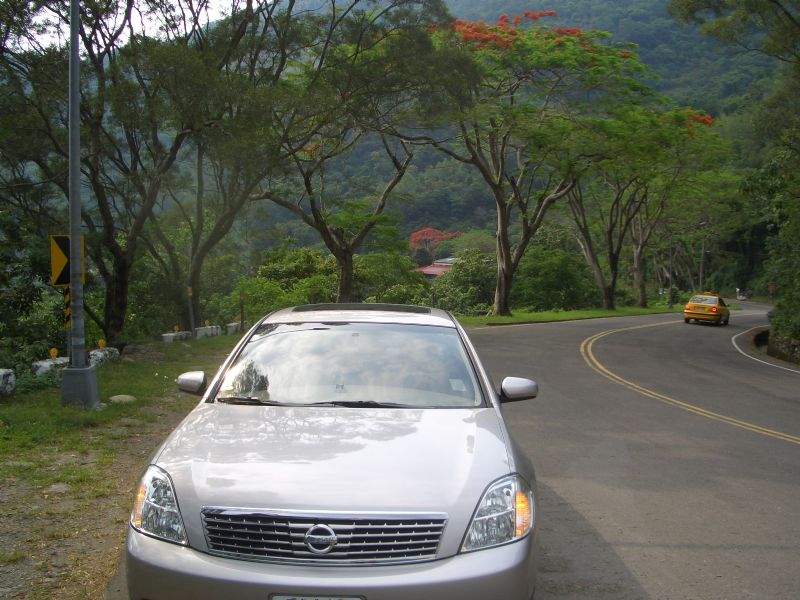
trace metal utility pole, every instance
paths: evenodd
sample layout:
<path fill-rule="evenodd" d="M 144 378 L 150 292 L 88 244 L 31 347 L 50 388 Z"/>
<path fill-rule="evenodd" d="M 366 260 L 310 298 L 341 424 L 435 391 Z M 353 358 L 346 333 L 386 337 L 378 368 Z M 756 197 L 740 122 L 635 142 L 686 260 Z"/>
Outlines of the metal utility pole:
<path fill-rule="evenodd" d="M 70 229 L 70 283 L 72 322 L 70 340 L 70 364 L 63 372 L 61 396 L 62 404 L 92 409 L 99 408 L 99 397 L 94 366 L 87 366 L 87 358 L 84 329 L 83 304 L 83 263 L 81 233 L 80 132 L 80 73 L 79 40 L 80 23 L 79 0 L 70 0 L 70 46 L 69 69 L 69 207 Z"/>

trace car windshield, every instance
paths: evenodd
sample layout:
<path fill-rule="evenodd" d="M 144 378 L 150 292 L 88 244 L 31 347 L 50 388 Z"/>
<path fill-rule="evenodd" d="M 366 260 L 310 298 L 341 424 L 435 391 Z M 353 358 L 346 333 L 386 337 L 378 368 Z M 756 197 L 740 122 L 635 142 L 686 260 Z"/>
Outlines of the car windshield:
<path fill-rule="evenodd" d="M 717 297 L 701 296 L 695 296 L 691 298 L 690 302 L 696 304 L 700 304 L 717 305 Z"/>
<path fill-rule="evenodd" d="M 255 333 L 226 373 L 216 396 L 218 401 L 300 405 L 318 404 L 339 406 L 382 405 L 397 407 L 473 407 L 485 405 L 475 373 L 458 332 L 450 327 L 364 323 L 265 324 Z"/>

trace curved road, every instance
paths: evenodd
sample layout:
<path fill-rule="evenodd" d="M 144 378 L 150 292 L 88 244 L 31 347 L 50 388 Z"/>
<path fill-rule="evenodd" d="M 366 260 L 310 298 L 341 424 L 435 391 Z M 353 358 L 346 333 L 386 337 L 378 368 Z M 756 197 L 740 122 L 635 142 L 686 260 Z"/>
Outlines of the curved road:
<path fill-rule="evenodd" d="M 733 312 L 729 326 L 686 325 L 677 314 L 469 330 L 469 334 L 497 383 L 506 375 L 530 376 L 540 384 L 539 399 L 505 406 L 504 411 L 518 441 L 534 460 L 539 478 L 543 556 L 537 600 L 560 598 L 613 599 L 795 599 L 800 597 L 800 368 L 770 359 L 748 348 L 748 331 L 765 324 L 768 307 L 739 302 L 743 310 Z"/>

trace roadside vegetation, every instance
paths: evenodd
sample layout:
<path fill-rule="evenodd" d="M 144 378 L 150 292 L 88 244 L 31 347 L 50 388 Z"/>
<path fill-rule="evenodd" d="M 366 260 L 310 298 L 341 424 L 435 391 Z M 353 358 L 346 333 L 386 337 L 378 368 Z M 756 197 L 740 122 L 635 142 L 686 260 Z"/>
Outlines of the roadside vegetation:
<path fill-rule="evenodd" d="M 135 485 L 149 457 L 172 427 L 195 405 L 199 398 L 176 392 L 174 377 L 187 370 L 202 369 L 213 374 L 238 337 L 216 337 L 185 343 L 141 345 L 117 362 L 98 369 L 98 385 L 104 405 L 103 410 L 91 411 L 61 406 L 59 389 L 53 387 L 19 394 L 0 403 L 0 496 L 3 526 L 0 530 L 0 594 L 5 598 L 102 598 L 106 586 L 118 564 Z M 135 396 L 136 402 L 117 404 L 108 400 L 115 395 Z"/>
<path fill-rule="evenodd" d="M 772 12 L 771 3 L 721 3 L 671 2 L 676 21 L 668 21 L 656 2 L 637 0 L 634 10 L 609 2 L 564 2 L 563 13 L 508 1 L 505 15 L 488 14 L 491 3 L 402 0 L 375 11 L 376 2 L 336 0 L 316 10 L 288 0 L 234 4 L 229 15 L 134 0 L 137 10 L 125 12 L 118 2 L 94 8 L 82 16 L 83 221 L 87 256 L 85 300 L 88 346 L 150 340 L 172 329 L 249 320 L 287 304 L 330 301 L 424 303 L 468 316 L 646 306 L 667 296 L 707 290 L 733 297 L 738 290 L 776 299 L 773 327 L 779 335 L 798 336 L 798 308 L 795 114 L 789 110 L 797 82 L 793 46 L 800 37 L 793 20 Z M 41 384 L 26 374 L 29 363 L 65 346 L 62 291 L 50 288 L 48 235 L 66 230 L 66 51 L 64 34 L 65 2 L 4 5 L 0 18 L 0 201 L 0 300 L 0 367 L 16 369 L 22 392 Z M 693 35 L 692 52 L 727 52 L 705 30 L 728 44 L 748 46 L 737 21 L 762 27 L 762 57 L 741 59 L 756 83 L 746 91 L 739 75 L 718 86 L 727 58 L 705 63 L 718 98 L 692 92 L 685 78 L 669 77 L 657 84 L 654 70 L 668 68 L 667 41 Z M 429 281 L 413 270 L 443 257 L 458 260 L 451 272 Z M 582 24 L 621 27 L 611 34 Z M 149 19 L 130 19 L 140 8 Z"/>

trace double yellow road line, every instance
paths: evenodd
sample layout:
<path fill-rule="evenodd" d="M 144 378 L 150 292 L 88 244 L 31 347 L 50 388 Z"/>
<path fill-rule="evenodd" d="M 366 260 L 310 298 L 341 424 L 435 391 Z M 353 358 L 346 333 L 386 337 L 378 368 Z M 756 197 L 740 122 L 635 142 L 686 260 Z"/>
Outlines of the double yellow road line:
<path fill-rule="evenodd" d="M 594 345 L 598 340 L 613 334 L 628 331 L 678 323 L 683 321 L 670 321 L 661 323 L 642 325 L 600 332 L 586 339 L 581 343 L 580 351 L 584 359 L 590 367 L 604 377 L 616 383 L 624 386 L 640 394 L 697 415 L 762 435 L 795 444 L 800 445 L 800 437 L 777 431 L 701 408 L 654 391 L 627 380 L 609 370 L 598 361 L 593 352 Z"/>

